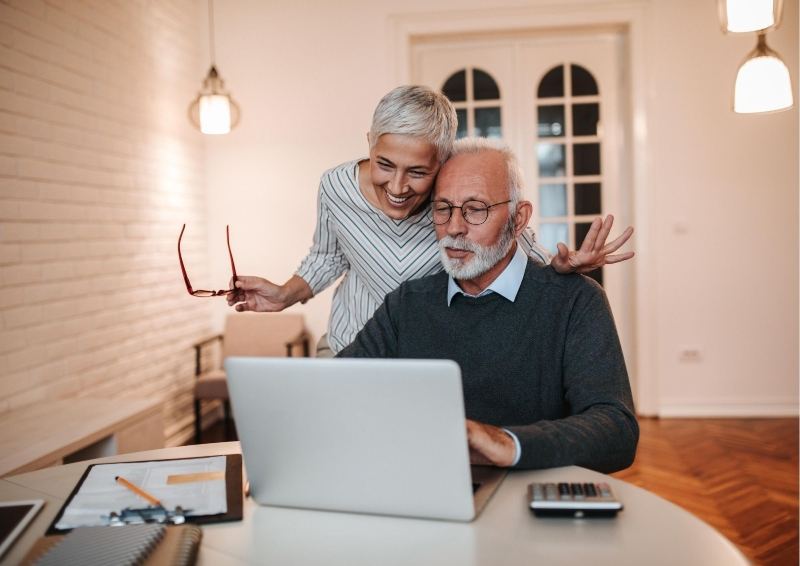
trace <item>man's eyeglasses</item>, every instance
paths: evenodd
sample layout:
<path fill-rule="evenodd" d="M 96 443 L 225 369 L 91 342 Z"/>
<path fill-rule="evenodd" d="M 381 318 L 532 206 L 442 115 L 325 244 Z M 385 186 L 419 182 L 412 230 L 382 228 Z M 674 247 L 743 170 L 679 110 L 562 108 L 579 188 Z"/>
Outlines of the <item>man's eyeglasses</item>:
<path fill-rule="evenodd" d="M 215 291 L 209 290 L 193 290 L 186 271 L 182 257 L 181 250 L 181 241 L 186 225 L 184 224 L 180 233 L 178 244 L 178 252 L 180 265 L 187 290 L 191 295 L 198 297 L 210 297 L 227 295 L 236 291 L 235 284 L 237 277 L 236 270 L 232 254 L 230 243 L 229 226 L 226 226 L 226 233 L 227 243 L 232 271 L 232 284 L 234 288 L 225 290 L 219 290 Z"/>
<path fill-rule="evenodd" d="M 511 200 L 495 203 L 490 205 L 478 200 L 468 200 L 460 206 L 453 205 L 444 201 L 433 201 L 431 207 L 431 214 L 433 223 L 439 225 L 446 224 L 450 219 L 454 208 L 460 209 L 463 217 L 466 222 L 473 225 L 481 225 L 488 219 L 489 210 L 493 207 L 511 202 Z"/>

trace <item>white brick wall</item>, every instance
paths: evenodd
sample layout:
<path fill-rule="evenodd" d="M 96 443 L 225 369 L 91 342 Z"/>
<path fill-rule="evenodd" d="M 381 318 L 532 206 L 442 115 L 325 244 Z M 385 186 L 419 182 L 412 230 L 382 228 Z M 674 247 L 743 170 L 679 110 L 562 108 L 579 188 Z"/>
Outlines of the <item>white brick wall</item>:
<path fill-rule="evenodd" d="M 176 241 L 182 222 L 188 223 L 184 244 L 190 275 L 200 288 L 224 283 L 207 280 L 204 141 L 186 122 L 186 108 L 203 78 L 201 8 L 194 0 L 0 0 L 0 337 L 0 412 L 45 399 L 93 395 L 115 397 L 150 395 L 165 399 L 165 430 L 174 443 L 191 429 L 192 342 L 209 333 L 211 301 L 186 296 L 176 256 Z"/>

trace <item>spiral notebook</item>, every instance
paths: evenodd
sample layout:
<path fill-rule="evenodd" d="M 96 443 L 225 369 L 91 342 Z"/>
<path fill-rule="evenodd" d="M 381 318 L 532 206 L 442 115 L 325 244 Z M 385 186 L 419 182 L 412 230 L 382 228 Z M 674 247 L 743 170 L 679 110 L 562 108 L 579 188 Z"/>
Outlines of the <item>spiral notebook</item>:
<path fill-rule="evenodd" d="M 109 564 L 121 565 L 166 566 L 192 566 L 197 558 L 202 532 L 200 527 L 193 525 L 168 526 L 159 524 L 144 524 L 119 527 L 80 527 L 73 530 L 68 534 L 40 538 L 21 563 L 25 565 L 48 566 L 71 564 L 79 564 L 83 566 L 103 566 Z"/>

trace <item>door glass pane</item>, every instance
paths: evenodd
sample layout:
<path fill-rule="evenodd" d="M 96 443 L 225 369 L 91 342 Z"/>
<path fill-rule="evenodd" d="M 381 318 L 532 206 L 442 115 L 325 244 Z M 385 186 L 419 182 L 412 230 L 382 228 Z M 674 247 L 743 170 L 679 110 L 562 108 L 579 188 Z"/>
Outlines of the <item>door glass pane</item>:
<path fill-rule="evenodd" d="M 457 132 L 456 137 L 458 138 L 467 137 L 467 113 L 465 109 L 456 109 L 457 119 Z"/>
<path fill-rule="evenodd" d="M 564 135 L 564 105 L 553 105 L 551 106 L 538 106 L 538 137 L 558 137 Z"/>
<path fill-rule="evenodd" d="M 601 214 L 601 183 L 575 183 L 574 200 L 575 215 Z"/>
<path fill-rule="evenodd" d="M 563 66 L 558 66 L 549 71 L 542 79 L 539 84 L 537 97 L 541 98 L 556 97 L 564 97 L 564 70 Z"/>
<path fill-rule="evenodd" d="M 537 152 L 539 171 L 539 177 L 545 177 L 564 176 L 565 172 L 565 152 L 563 144 L 557 144 L 541 143 L 537 145 Z"/>
<path fill-rule="evenodd" d="M 539 230 L 536 240 L 552 255 L 556 255 L 557 251 L 556 243 L 563 242 L 568 245 L 568 225 L 565 223 L 540 223 Z"/>
<path fill-rule="evenodd" d="M 442 88 L 442 91 L 445 96 L 453 102 L 466 101 L 466 73 L 464 69 L 455 73 L 449 77 Z"/>
<path fill-rule="evenodd" d="M 590 144 L 575 144 L 573 147 L 573 166 L 575 175 L 595 175 L 600 174 L 600 143 L 592 143 Z"/>
<path fill-rule="evenodd" d="M 573 135 L 597 135 L 597 126 L 599 119 L 599 104 L 595 103 L 589 104 L 574 104 L 572 108 L 572 117 Z"/>
<path fill-rule="evenodd" d="M 489 74 L 479 69 L 473 69 L 474 100 L 496 100 L 500 99 L 500 95 L 498 85 Z"/>
<path fill-rule="evenodd" d="M 571 64 L 572 96 L 594 95 L 598 94 L 598 88 L 595 80 L 591 73 L 579 65 Z"/>
<path fill-rule="evenodd" d="M 541 217 L 566 216 L 567 212 L 566 197 L 566 185 L 562 184 L 541 185 L 539 194 L 540 198 L 539 213 Z"/>
<path fill-rule="evenodd" d="M 479 108 L 475 109 L 475 135 L 480 137 L 499 138 L 502 136 L 501 127 L 501 121 L 500 108 Z"/>

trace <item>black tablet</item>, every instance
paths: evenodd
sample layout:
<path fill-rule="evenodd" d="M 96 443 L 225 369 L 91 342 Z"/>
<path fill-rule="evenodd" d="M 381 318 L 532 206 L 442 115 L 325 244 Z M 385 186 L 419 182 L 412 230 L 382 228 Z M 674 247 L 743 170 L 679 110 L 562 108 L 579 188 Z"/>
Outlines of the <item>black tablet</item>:
<path fill-rule="evenodd" d="M 25 500 L 23 501 L 16 501 L 0 502 L 0 559 L 4 554 L 35 516 L 44 504 L 44 500 Z"/>

